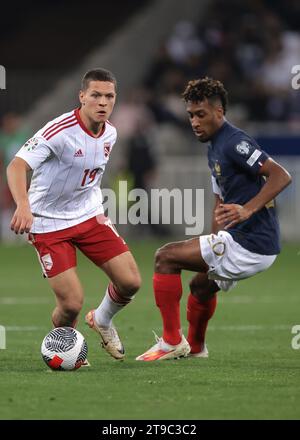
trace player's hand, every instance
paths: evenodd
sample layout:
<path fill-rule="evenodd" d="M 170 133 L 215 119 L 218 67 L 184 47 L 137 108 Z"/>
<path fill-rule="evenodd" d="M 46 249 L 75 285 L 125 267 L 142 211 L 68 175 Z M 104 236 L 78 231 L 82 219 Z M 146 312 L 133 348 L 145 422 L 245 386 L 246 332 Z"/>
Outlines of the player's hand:
<path fill-rule="evenodd" d="M 29 203 L 28 202 L 24 202 L 19 204 L 13 216 L 11 223 L 11 230 L 15 232 L 17 234 L 23 234 L 24 232 L 29 233 L 31 227 L 33 223 L 33 216 L 31 212 Z"/>
<path fill-rule="evenodd" d="M 216 221 L 218 225 L 225 225 L 224 228 L 225 230 L 231 227 L 248 219 L 252 214 L 249 210 L 242 206 L 237 204 L 219 204 L 217 209 L 215 211 L 215 215 Z"/>

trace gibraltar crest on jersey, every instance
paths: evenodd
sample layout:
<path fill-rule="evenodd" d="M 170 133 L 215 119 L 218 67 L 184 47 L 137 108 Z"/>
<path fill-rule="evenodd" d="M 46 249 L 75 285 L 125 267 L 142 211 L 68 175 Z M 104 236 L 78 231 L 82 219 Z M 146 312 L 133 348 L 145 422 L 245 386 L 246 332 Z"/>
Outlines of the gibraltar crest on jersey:
<path fill-rule="evenodd" d="M 251 146 L 248 142 L 244 141 L 242 141 L 238 144 L 237 144 L 235 148 L 238 153 L 245 156 L 249 155 L 251 147 Z"/>
<path fill-rule="evenodd" d="M 41 261 L 46 271 L 50 271 L 52 269 L 53 265 L 53 261 L 50 254 L 47 254 L 41 257 Z"/>
<path fill-rule="evenodd" d="M 109 142 L 104 142 L 104 157 L 107 158 L 109 157 L 111 149 L 111 143 Z"/>
<path fill-rule="evenodd" d="M 23 146 L 23 148 L 27 150 L 27 151 L 31 151 L 35 149 L 39 142 L 37 138 L 32 138 L 28 140 Z"/>

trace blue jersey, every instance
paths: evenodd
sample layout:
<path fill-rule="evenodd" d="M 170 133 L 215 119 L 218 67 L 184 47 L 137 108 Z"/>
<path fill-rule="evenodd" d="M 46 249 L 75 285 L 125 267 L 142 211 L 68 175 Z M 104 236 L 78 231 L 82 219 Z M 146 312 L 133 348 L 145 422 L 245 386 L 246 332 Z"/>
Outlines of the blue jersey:
<path fill-rule="evenodd" d="M 211 140 L 211 144 L 208 148 L 208 162 L 212 173 L 213 187 L 215 193 L 219 194 L 224 203 L 244 205 L 251 199 L 257 195 L 265 183 L 265 178 L 258 174 L 261 166 L 266 161 L 269 156 L 263 151 L 253 139 L 244 132 L 225 121 L 223 125 Z M 256 213 L 252 215 L 249 219 L 236 225 L 228 230 L 234 240 L 246 249 L 252 252 L 264 255 L 274 255 L 280 253 L 280 238 L 279 225 L 275 207 L 275 201 L 271 201 L 266 206 Z"/>

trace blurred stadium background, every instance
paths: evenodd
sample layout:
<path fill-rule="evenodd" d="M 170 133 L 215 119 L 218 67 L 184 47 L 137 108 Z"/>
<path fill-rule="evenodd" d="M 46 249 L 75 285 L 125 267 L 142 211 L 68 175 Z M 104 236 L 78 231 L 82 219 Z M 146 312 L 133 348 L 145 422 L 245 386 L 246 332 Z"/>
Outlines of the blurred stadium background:
<path fill-rule="evenodd" d="M 180 96 L 188 79 L 207 75 L 222 80 L 229 92 L 230 101 L 228 119 L 253 135 L 264 149 L 285 165 L 292 175 L 293 183 L 278 199 L 283 239 L 287 241 L 299 240 L 300 206 L 298 202 L 300 191 L 300 90 L 292 89 L 292 67 L 300 64 L 300 4 L 298 0 L 212 0 L 176 2 L 169 0 L 136 0 L 99 3 L 90 1 L 81 2 L 53 1 L 47 0 L 42 4 L 32 0 L 15 10 L 13 3 L 7 5 L 6 18 L 0 28 L 0 64 L 6 68 L 6 89 L 0 91 L 1 217 L 1 241 L 16 240 L 9 230 L 9 226 L 13 205 L 6 186 L 4 168 L 25 140 L 50 119 L 77 106 L 77 95 L 82 75 L 90 68 L 99 66 L 111 69 L 118 78 L 118 100 L 112 119 L 118 130 L 118 141 L 105 177 L 104 187 L 115 187 L 119 179 L 127 179 L 130 187 L 151 188 L 205 188 L 205 231 L 209 231 L 212 200 L 205 148 L 196 141 L 191 131 Z M 170 234 L 184 237 L 183 226 L 145 227 L 140 225 L 120 231 L 128 236 L 141 232 L 148 236 Z"/>

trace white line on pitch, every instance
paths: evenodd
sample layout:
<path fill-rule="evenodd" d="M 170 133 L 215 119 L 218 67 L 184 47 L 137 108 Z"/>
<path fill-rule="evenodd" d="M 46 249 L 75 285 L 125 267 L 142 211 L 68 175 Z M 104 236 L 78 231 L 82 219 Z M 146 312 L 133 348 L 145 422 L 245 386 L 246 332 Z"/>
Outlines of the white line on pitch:
<path fill-rule="evenodd" d="M 221 303 L 243 304 L 260 303 L 270 304 L 275 303 L 289 303 L 300 302 L 300 296 L 281 297 L 280 298 L 276 297 L 268 296 L 254 296 L 256 297 L 240 295 L 241 296 L 230 296 L 230 294 L 227 295 L 226 293 L 222 294 L 218 296 L 218 301 Z"/>
<path fill-rule="evenodd" d="M 27 331 L 36 331 L 45 330 L 46 328 L 47 327 L 31 326 L 5 326 L 6 331 L 20 332 Z"/>
<path fill-rule="evenodd" d="M 207 328 L 211 331 L 246 331 L 244 332 L 273 330 L 290 331 L 293 325 L 269 325 L 271 326 L 263 325 L 224 325 L 216 326 L 212 325 Z M 32 326 L 4 326 L 7 331 L 21 332 L 24 331 L 37 331 L 46 330 L 48 327 Z"/>
<path fill-rule="evenodd" d="M 217 326 L 213 326 L 213 325 L 208 327 L 209 330 L 216 331 L 220 331 L 218 330 L 225 331 L 250 331 L 248 332 L 255 331 L 262 331 L 269 330 L 273 331 L 280 330 L 284 330 L 284 331 L 288 330 L 290 331 L 292 327 L 292 325 L 273 325 L 268 326 L 260 325 L 235 325 L 221 326 L 223 325 Z"/>
<path fill-rule="evenodd" d="M 27 297 L 22 298 L 15 297 L 4 297 L 0 298 L 0 305 L 23 305 L 30 304 L 28 305 L 43 304 L 48 304 L 53 302 L 54 301 L 50 298 Z"/>

